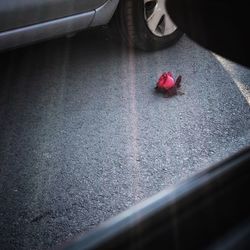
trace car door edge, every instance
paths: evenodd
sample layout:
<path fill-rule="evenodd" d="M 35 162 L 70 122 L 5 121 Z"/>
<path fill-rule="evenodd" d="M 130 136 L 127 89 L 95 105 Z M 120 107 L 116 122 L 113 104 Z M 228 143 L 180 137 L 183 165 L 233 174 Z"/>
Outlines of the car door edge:
<path fill-rule="evenodd" d="M 92 21 L 90 26 L 92 27 L 100 25 L 104 25 L 108 23 L 112 17 L 118 5 L 119 1 L 120 0 L 108 0 L 105 4 L 95 10 L 95 15 Z"/>

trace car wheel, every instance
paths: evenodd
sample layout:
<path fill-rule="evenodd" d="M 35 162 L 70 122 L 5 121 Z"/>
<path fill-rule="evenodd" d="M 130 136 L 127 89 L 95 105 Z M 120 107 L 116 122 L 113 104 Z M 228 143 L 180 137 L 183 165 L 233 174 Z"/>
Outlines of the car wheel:
<path fill-rule="evenodd" d="M 121 0 L 119 4 L 118 9 L 116 15 L 116 22 L 118 23 L 118 27 L 119 31 L 124 39 L 128 44 L 130 46 L 136 47 L 140 49 L 147 50 L 155 50 L 165 48 L 172 45 L 181 37 L 182 33 L 175 25 L 171 20 L 167 12 L 166 5 L 166 0 Z"/>

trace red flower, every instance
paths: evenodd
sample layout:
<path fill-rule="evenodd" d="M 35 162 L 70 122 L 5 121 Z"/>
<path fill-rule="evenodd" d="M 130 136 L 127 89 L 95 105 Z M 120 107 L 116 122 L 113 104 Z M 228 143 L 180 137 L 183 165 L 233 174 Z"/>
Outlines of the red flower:
<path fill-rule="evenodd" d="M 173 76 L 171 72 L 166 72 L 168 73 L 163 73 L 159 79 L 157 83 L 157 86 L 156 87 L 161 90 L 168 90 L 174 87 L 175 86 L 175 82 Z"/>

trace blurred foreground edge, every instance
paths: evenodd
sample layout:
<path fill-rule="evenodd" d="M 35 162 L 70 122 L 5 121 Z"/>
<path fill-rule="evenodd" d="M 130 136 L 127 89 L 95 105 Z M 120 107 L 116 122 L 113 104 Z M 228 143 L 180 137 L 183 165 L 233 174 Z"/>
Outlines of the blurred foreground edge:
<path fill-rule="evenodd" d="M 250 174 L 250 148 L 247 148 L 222 162 L 202 172 L 171 189 L 166 190 L 113 218 L 103 224 L 95 230 L 70 242 L 61 249 L 67 250 L 90 249 L 144 249 L 245 249 L 250 249 L 250 205 L 248 201 L 249 194 Z"/>
<path fill-rule="evenodd" d="M 236 0 L 168 0 L 167 5 L 168 13 L 173 21 L 181 31 L 185 33 L 193 40 L 202 46 L 220 55 L 250 68 L 250 47 L 249 24 L 249 12 L 248 1 L 242 0 L 234 1 Z"/>

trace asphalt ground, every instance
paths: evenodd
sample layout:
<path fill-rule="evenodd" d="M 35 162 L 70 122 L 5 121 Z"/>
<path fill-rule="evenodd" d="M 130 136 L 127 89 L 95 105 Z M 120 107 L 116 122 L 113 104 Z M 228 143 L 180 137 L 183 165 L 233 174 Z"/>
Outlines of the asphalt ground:
<path fill-rule="evenodd" d="M 0 54 L 0 249 L 50 249 L 60 245 L 79 234 L 89 231 L 100 223 L 163 189 L 176 184 L 250 144 L 250 70 L 217 56 L 195 44 L 185 36 L 174 46 L 165 50 L 149 53 L 128 49 L 113 39 L 107 27 L 83 32 L 70 39 L 62 38 Z M 156 81 L 164 71 L 172 71 L 174 76 L 183 75 L 182 90 L 186 95 L 165 98 L 154 91 Z"/>

